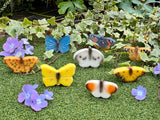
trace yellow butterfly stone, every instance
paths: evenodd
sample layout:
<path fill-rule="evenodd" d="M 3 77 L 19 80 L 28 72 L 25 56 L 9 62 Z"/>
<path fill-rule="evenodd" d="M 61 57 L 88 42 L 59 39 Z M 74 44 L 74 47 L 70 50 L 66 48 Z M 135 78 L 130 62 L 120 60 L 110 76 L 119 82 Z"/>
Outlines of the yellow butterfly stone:
<path fill-rule="evenodd" d="M 76 64 L 70 63 L 66 65 L 57 70 L 53 67 L 46 64 L 41 65 L 42 74 L 43 78 L 43 83 L 44 83 L 46 87 L 58 85 L 69 86 L 71 85 L 73 81 L 73 77 L 72 77 L 75 73 L 76 66 L 74 65 Z"/>
<path fill-rule="evenodd" d="M 113 71 L 116 76 L 121 78 L 124 82 L 132 82 L 138 80 L 136 79 L 146 73 L 146 70 L 144 68 L 136 66 L 131 66 L 133 67 L 129 66 L 127 67 L 120 67 L 113 70 L 115 71 Z"/>

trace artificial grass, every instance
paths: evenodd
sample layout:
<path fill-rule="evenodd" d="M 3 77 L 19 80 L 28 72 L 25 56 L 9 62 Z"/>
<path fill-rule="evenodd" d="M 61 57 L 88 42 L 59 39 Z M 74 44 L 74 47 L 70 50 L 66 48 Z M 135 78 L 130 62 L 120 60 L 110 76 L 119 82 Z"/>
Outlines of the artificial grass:
<path fill-rule="evenodd" d="M 55 63 L 50 65 L 53 66 L 57 69 L 68 63 L 76 63 L 76 72 L 74 76 L 74 81 L 70 87 L 57 86 L 49 87 L 45 87 L 42 81 L 42 77 L 41 72 L 32 75 L 28 75 L 23 73 L 19 74 L 14 74 L 11 69 L 8 68 L 6 64 L 3 63 L 3 57 L 0 57 L 0 104 L 0 119 L 5 120 L 13 119 L 16 120 L 36 120 L 34 119 L 43 120 L 61 120 L 65 119 L 70 120 L 74 120 L 76 119 L 83 120 L 87 119 L 92 120 L 102 119 L 109 120 L 156 120 L 160 118 L 159 110 L 160 108 L 160 102 L 157 98 L 157 93 L 159 82 L 158 78 L 151 73 L 147 73 L 141 77 L 135 82 L 129 83 L 123 83 L 120 79 L 115 76 L 108 73 L 113 67 L 113 62 L 106 63 L 102 63 L 99 68 L 83 68 L 79 67 L 77 63 L 73 59 L 73 54 L 69 52 L 64 54 L 57 59 Z M 30 107 L 28 107 L 23 104 L 18 103 L 17 99 L 20 92 L 22 92 L 22 87 L 26 84 L 37 84 L 40 86 L 36 89 L 39 94 L 44 93 L 45 88 L 54 93 L 54 100 L 50 101 L 47 107 L 38 112 L 33 111 Z M 114 82 L 118 85 L 118 89 L 116 93 L 112 94 L 112 96 L 108 99 L 96 98 L 92 96 L 90 92 L 85 89 L 85 84 L 88 80 L 95 79 L 102 79 Z M 140 84 L 147 89 L 146 99 L 142 101 L 137 101 L 131 94 L 132 88 L 137 88 Z M 42 63 L 43 61 L 43 54 L 45 51 L 45 43 L 36 43 L 34 51 L 34 55 L 38 57 Z M 2 47 L 6 39 L 2 39 L 0 43 L 0 51 L 2 51 Z M 122 62 L 127 60 L 123 60 L 129 58 L 125 56 L 119 61 Z M 132 61 L 131 65 L 135 65 L 136 63 Z M 107 54 L 103 52 L 105 57 L 107 57 Z M 138 63 L 140 66 L 143 63 Z M 54 54 L 59 55 L 60 53 Z"/>

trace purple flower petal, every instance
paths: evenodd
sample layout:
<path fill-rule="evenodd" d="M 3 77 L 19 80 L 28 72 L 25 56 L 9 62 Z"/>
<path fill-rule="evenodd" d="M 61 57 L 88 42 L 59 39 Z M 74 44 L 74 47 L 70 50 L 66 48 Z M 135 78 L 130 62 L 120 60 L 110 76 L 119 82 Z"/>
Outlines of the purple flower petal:
<path fill-rule="evenodd" d="M 18 45 L 19 43 L 18 47 L 19 49 L 23 49 L 23 41 L 19 41 Z"/>
<path fill-rule="evenodd" d="M 131 92 L 132 95 L 135 96 L 137 95 L 137 91 L 134 87 Z"/>
<path fill-rule="evenodd" d="M 24 102 L 26 106 L 30 106 L 32 103 L 31 95 L 34 94 L 38 94 L 36 90 L 35 90 L 38 86 L 39 85 L 35 84 L 33 86 L 28 84 L 26 86 L 25 84 L 22 88 L 23 93 L 22 91 L 18 96 L 18 102 L 23 103 L 21 102 L 26 101 Z"/>
<path fill-rule="evenodd" d="M 26 45 L 25 47 L 26 49 L 25 53 L 28 54 L 33 55 L 33 52 L 32 52 L 34 49 L 34 47 L 30 45 Z"/>
<path fill-rule="evenodd" d="M 29 98 L 30 99 L 25 99 L 25 105 L 27 106 L 31 106 L 32 102 L 33 101 Z"/>
<path fill-rule="evenodd" d="M 18 102 L 21 103 L 25 100 L 25 96 L 24 92 L 20 92 L 22 93 L 19 93 L 18 98 Z"/>
<path fill-rule="evenodd" d="M 0 54 L 0 56 L 6 56 L 4 57 L 9 56 L 13 56 L 13 53 L 10 53 L 5 51 L 1 51 Z"/>
<path fill-rule="evenodd" d="M 36 111 L 40 111 L 42 108 L 37 105 L 32 104 L 31 107 L 32 109 Z"/>
<path fill-rule="evenodd" d="M 154 74 L 159 74 L 160 76 L 160 64 L 158 64 L 158 65 L 154 67 Z"/>
<path fill-rule="evenodd" d="M 24 42 L 22 43 L 26 45 L 29 44 L 28 39 L 26 38 L 23 38 L 20 40 Z"/>
<path fill-rule="evenodd" d="M 45 90 L 44 94 L 47 100 L 53 100 L 52 95 L 53 97 L 53 92 L 46 90 Z"/>
<path fill-rule="evenodd" d="M 147 92 L 146 88 L 145 88 L 140 85 L 139 85 L 137 89 L 133 88 L 131 92 L 132 95 L 135 96 L 135 99 L 140 100 L 144 100 L 146 96 Z"/>
<path fill-rule="evenodd" d="M 4 51 L 12 53 L 14 52 L 15 48 L 17 48 L 19 44 L 18 41 L 18 39 L 12 37 L 8 37 L 10 38 L 7 38 L 6 44 L 5 42 L 3 46 Z"/>
<path fill-rule="evenodd" d="M 136 96 L 135 98 L 138 100 L 144 100 L 146 96 Z"/>
<path fill-rule="evenodd" d="M 14 56 L 21 57 L 21 56 L 24 57 L 25 55 L 25 50 L 23 49 L 19 49 L 19 48 L 15 50 Z"/>
<path fill-rule="evenodd" d="M 48 106 L 48 102 L 44 100 L 41 104 L 41 108 L 44 108 Z"/>
<path fill-rule="evenodd" d="M 40 111 L 41 109 L 42 108 L 47 107 L 48 103 L 45 99 L 45 95 L 42 94 L 40 95 L 37 93 L 31 95 L 32 105 L 31 103 L 31 108 L 36 111 Z"/>

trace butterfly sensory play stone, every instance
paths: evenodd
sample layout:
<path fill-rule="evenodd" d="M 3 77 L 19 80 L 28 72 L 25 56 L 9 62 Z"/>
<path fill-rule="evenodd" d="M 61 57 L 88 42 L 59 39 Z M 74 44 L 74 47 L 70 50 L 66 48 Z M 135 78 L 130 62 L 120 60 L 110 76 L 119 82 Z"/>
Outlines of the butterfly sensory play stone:
<path fill-rule="evenodd" d="M 151 50 L 150 48 L 142 47 L 137 47 L 139 46 L 133 47 L 127 46 L 123 48 L 124 53 L 125 52 L 128 52 L 129 54 L 129 56 L 130 60 L 135 61 L 141 61 L 140 55 L 139 52 L 146 53 L 148 56 L 150 54 Z"/>
<path fill-rule="evenodd" d="M 59 40 L 57 40 L 49 35 L 46 35 L 45 41 L 46 47 L 46 51 L 53 50 L 56 52 L 60 52 L 59 51 L 62 53 L 65 53 L 69 51 L 70 47 L 69 49 L 70 40 L 70 36 L 69 35 L 65 36 Z"/>
<path fill-rule="evenodd" d="M 98 49 L 101 48 L 103 50 L 107 50 L 111 48 L 109 47 L 111 47 L 115 44 L 115 40 L 111 39 L 113 38 L 105 37 L 93 34 L 90 34 L 88 38 L 89 39 L 93 41 L 93 42 L 98 44 L 98 46 L 96 45 L 93 46 Z"/>
<path fill-rule="evenodd" d="M 133 67 L 129 66 L 127 67 L 120 67 L 113 70 L 115 71 L 113 71 L 115 75 L 121 78 L 123 78 L 121 79 L 125 82 L 132 82 L 138 80 L 136 79 L 146 73 L 146 70 L 144 68 L 136 66 L 131 66 Z"/>
<path fill-rule="evenodd" d="M 79 65 L 82 67 L 95 67 L 95 68 L 99 66 L 102 61 L 103 63 L 104 57 L 104 55 L 98 50 L 94 48 L 91 48 L 89 45 L 89 48 L 87 48 L 81 49 L 74 54 L 73 59 L 77 61 L 78 61 Z"/>
<path fill-rule="evenodd" d="M 111 95 L 111 94 L 116 92 L 118 88 L 118 87 L 115 83 L 111 82 L 105 81 L 103 79 L 101 80 L 90 80 L 86 82 L 86 86 L 87 90 L 91 91 L 92 95 L 95 97 L 109 98 Z"/>
<path fill-rule="evenodd" d="M 36 56 L 32 56 L 22 57 L 24 58 L 20 57 L 21 58 L 14 56 L 6 56 L 8 57 L 4 57 L 4 63 L 6 63 L 8 67 L 12 69 L 14 73 L 19 73 L 24 72 L 22 73 L 29 72 L 30 72 L 31 68 L 35 66 L 34 65 L 38 62 L 38 58 Z"/>
<path fill-rule="evenodd" d="M 75 73 L 76 66 L 72 63 L 70 63 L 66 65 L 57 70 L 53 67 L 46 64 L 41 65 L 42 74 L 43 78 L 43 82 L 47 88 L 49 86 L 61 85 L 65 86 L 69 86 L 71 85 L 73 81 L 73 77 L 72 77 Z"/>

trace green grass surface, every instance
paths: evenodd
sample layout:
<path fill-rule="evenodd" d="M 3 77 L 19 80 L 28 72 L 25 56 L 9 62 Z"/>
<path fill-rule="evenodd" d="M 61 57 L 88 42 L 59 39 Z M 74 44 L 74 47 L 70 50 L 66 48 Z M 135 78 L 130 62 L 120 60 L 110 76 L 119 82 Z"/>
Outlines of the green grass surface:
<path fill-rule="evenodd" d="M 64 65 L 68 63 L 75 63 L 77 67 L 76 68 L 76 72 L 74 76 L 74 81 L 70 87 L 57 86 L 51 87 L 45 87 L 42 81 L 42 77 L 41 72 L 32 75 L 22 74 L 14 74 L 11 69 L 8 68 L 6 64 L 3 63 L 3 57 L 0 57 L 0 120 L 11 120 L 9 119 L 17 120 L 31 120 L 35 119 L 40 120 L 61 120 L 65 119 L 70 120 L 76 119 L 85 120 L 87 119 L 92 120 L 104 119 L 105 120 L 156 120 L 160 119 L 160 102 L 157 98 L 157 92 L 159 81 L 157 77 L 150 73 L 147 73 L 138 79 L 137 82 L 127 83 L 123 83 L 120 79 L 113 75 L 107 74 L 113 67 L 113 62 L 109 63 L 102 63 L 99 68 L 83 68 L 79 67 L 77 63 L 73 59 L 73 53 L 68 52 L 57 59 L 55 63 L 50 65 L 53 66 L 57 69 Z M 50 101 L 47 107 L 38 112 L 33 111 L 31 108 L 17 102 L 18 95 L 22 90 L 23 85 L 28 84 L 36 84 L 40 86 L 36 89 L 39 94 L 43 93 L 46 88 L 54 93 L 54 100 Z M 91 79 L 103 79 L 105 80 L 115 82 L 119 87 L 117 92 L 113 94 L 109 99 L 96 98 L 92 96 L 90 92 L 86 90 L 85 85 L 86 82 Z M 147 89 L 147 95 L 145 100 L 141 101 L 137 101 L 131 94 L 132 88 L 137 88 L 140 84 Z M 34 55 L 38 57 L 43 63 L 43 54 L 45 51 L 45 43 L 36 43 L 34 51 Z M 2 46 L 6 39 L 0 41 L 0 51 L 2 51 Z M 122 57 L 121 62 L 122 62 L 129 57 Z M 132 62 L 132 66 L 136 63 Z M 107 56 L 105 53 L 104 55 L 106 58 Z M 137 63 L 140 65 L 142 63 Z"/>

